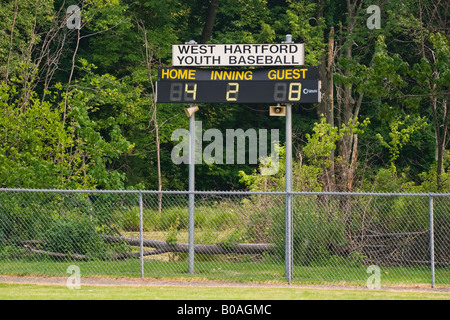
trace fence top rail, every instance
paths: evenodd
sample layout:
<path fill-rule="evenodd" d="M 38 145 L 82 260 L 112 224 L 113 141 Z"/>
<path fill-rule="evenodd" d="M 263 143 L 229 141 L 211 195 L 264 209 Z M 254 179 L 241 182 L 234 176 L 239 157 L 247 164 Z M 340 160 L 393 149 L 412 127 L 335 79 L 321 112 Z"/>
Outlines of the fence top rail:
<path fill-rule="evenodd" d="M 450 196 L 450 193 L 401 193 L 385 192 L 387 193 L 379 192 L 311 192 L 307 191 L 301 192 L 271 191 L 202 191 L 172 190 L 92 190 L 80 190 L 58 189 L 38 189 L 16 188 L 0 188 L 0 192 L 31 192 L 54 193 L 114 193 L 118 194 L 119 193 L 123 194 L 127 193 L 132 194 L 186 194 L 209 195 L 321 195 L 350 196 L 410 196 L 433 197 L 446 197 Z"/>

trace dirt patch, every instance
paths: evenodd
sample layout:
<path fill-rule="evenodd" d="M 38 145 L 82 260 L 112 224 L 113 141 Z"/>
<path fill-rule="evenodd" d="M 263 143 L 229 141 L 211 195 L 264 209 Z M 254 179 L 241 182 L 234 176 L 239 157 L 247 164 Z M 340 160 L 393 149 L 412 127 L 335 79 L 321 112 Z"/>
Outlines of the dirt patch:
<path fill-rule="evenodd" d="M 160 286 L 183 287 L 253 287 L 276 288 L 294 288 L 309 289 L 362 290 L 370 290 L 364 287 L 336 285 L 300 285 L 257 283 L 244 283 L 222 282 L 203 280 L 202 281 L 196 280 L 186 281 L 186 279 L 180 280 L 164 280 L 148 278 L 115 278 L 93 277 L 81 277 L 81 285 L 92 286 Z M 20 276 L 0 276 L 0 283 L 21 284 L 56 285 L 66 286 L 68 277 L 42 277 Z M 382 287 L 381 291 L 416 292 L 450 293 L 450 287 L 442 287 L 434 288 L 423 286 L 399 286 L 392 287 Z"/>

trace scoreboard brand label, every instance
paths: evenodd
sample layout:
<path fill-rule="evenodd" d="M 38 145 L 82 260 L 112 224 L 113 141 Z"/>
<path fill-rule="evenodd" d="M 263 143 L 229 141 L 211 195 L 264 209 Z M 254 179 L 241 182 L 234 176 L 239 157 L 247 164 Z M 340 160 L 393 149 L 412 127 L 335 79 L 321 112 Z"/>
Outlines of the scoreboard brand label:
<path fill-rule="evenodd" d="M 287 43 L 283 44 L 196 44 L 172 45 L 172 65 L 177 67 L 188 66 L 283 66 L 295 66 L 304 65 L 304 44 Z"/>
<path fill-rule="evenodd" d="M 246 70 L 224 70 L 202 69 L 174 68 L 166 67 L 158 68 L 158 80 L 161 81 L 241 81 L 267 81 L 290 80 L 319 80 L 319 72 L 318 67 L 303 67 L 281 68 Z"/>

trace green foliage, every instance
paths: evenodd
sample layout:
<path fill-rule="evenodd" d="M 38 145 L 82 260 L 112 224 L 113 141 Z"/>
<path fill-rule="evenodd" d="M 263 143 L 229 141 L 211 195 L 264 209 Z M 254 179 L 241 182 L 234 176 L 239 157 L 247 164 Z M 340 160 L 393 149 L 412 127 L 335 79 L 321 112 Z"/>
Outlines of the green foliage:
<path fill-rule="evenodd" d="M 307 144 L 304 146 L 303 151 L 306 157 L 310 159 L 311 163 L 317 166 L 322 166 L 328 167 L 330 164 L 329 156 L 336 148 L 336 143 L 343 138 L 345 133 L 341 131 L 336 127 L 331 127 L 326 121 L 325 117 L 322 116 L 319 123 L 316 122 L 313 130 L 314 134 L 306 134 Z"/>
<path fill-rule="evenodd" d="M 390 161 L 392 166 L 394 166 L 394 163 L 400 155 L 400 151 L 402 147 L 410 141 L 412 135 L 417 131 L 423 128 L 427 125 L 424 118 L 418 118 L 414 120 L 409 120 L 411 116 L 407 115 L 402 121 L 399 117 L 396 120 L 391 122 L 390 125 L 391 133 L 390 131 L 389 135 L 391 139 L 389 142 L 384 141 L 383 137 L 379 134 L 376 135 L 382 145 L 383 146 L 388 149 L 391 156 Z M 408 121 L 410 124 L 407 125 Z"/>
<path fill-rule="evenodd" d="M 360 134 L 365 133 L 363 129 L 369 125 L 370 121 L 366 119 L 361 123 L 357 119 L 341 126 L 341 128 L 333 127 L 327 123 L 325 118 L 321 117 L 320 122 L 315 123 L 311 133 L 304 134 L 307 141 L 302 148 L 301 153 L 305 158 L 293 162 L 293 187 L 294 191 L 321 191 L 323 187 L 320 177 L 331 164 L 330 155 L 335 152 L 337 146 L 337 142 L 341 141 L 345 135 L 352 134 Z M 255 170 L 251 174 L 247 174 L 243 171 L 239 171 L 240 182 L 244 183 L 251 191 L 280 191 L 285 189 L 285 147 L 277 146 L 276 151 L 279 157 L 274 159 L 274 155 L 270 155 L 265 159 L 259 159 L 260 163 L 259 172 Z M 277 162 L 278 171 L 272 175 L 261 175 L 262 169 L 273 164 L 273 162 Z"/>
<path fill-rule="evenodd" d="M 307 159 L 314 165 L 320 167 L 327 167 L 330 165 L 330 161 L 329 157 L 332 152 L 333 154 L 337 147 L 337 143 L 343 139 L 345 135 L 356 134 L 360 134 L 364 133 L 364 128 L 368 126 L 371 120 L 365 119 L 361 124 L 358 119 L 350 120 L 348 124 L 343 124 L 340 128 L 334 127 L 327 123 L 325 117 L 321 116 L 320 122 L 316 122 L 313 129 L 314 134 L 306 134 L 307 144 L 303 147 L 303 151 Z"/>
<path fill-rule="evenodd" d="M 361 85 L 363 91 L 374 97 L 388 97 L 392 98 L 400 96 L 407 85 L 407 83 L 404 78 L 410 69 L 408 63 L 404 62 L 399 54 L 395 54 L 391 56 L 388 52 L 387 46 L 385 42 L 386 40 L 383 35 L 379 35 L 376 41 L 372 61 L 371 68 L 364 68 L 363 72 L 369 74 L 366 81 Z"/>
<path fill-rule="evenodd" d="M 321 60 L 321 55 L 325 53 L 326 43 L 323 36 L 326 26 L 323 17 L 317 17 L 318 3 L 311 1 L 288 0 L 288 9 L 286 10 L 287 18 L 293 37 L 300 40 L 305 43 L 305 65 L 319 65 Z"/>
<path fill-rule="evenodd" d="M 438 188 L 437 179 L 436 166 L 432 165 L 429 171 L 426 171 L 419 174 L 420 183 L 418 186 L 414 186 L 413 190 L 417 192 L 429 192 L 446 193 L 450 193 L 450 152 L 447 151 L 446 161 L 444 165 L 444 171 L 441 176 L 441 180 Z"/>
<path fill-rule="evenodd" d="M 367 257 L 363 254 L 357 251 L 352 251 L 349 256 L 351 260 L 351 263 L 355 266 L 360 266 L 365 264 Z"/>
<path fill-rule="evenodd" d="M 131 149 L 132 145 L 122 136 L 119 125 L 123 121 L 123 117 L 93 120 L 92 115 L 96 110 L 96 105 L 114 101 L 114 90 L 110 90 L 94 93 L 75 91 L 70 94 L 71 111 L 64 115 L 64 102 L 57 103 L 57 109 L 48 101 L 41 102 L 35 92 L 31 93 L 29 102 L 22 105 L 17 105 L 17 88 L 3 83 L 0 89 L 0 103 L 2 115 L 0 122 L 0 131 L 2 135 L 0 142 L 0 185 L 8 187 L 53 188 L 92 188 L 96 186 L 110 188 L 122 188 L 123 175 L 117 172 L 108 172 L 106 163 Z M 64 126 L 64 117 L 69 119 L 70 126 Z M 102 136 L 102 132 L 109 134 L 108 141 Z"/>
<path fill-rule="evenodd" d="M 343 250 L 339 252 L 339 248 L 345 248 L 349 241 L 346 234 L 345 217 L 344 213 L 338 207 L 338 200 L 326 199 L 318 205 L 314 205 L 320 201 L 315 195 L 311 197 L 294 197 L 293 226 L 292 240 L 293 244 L 294 264 L 307 266 L 312 265 L 334 265 L 338 262 L 341 264 L 351 262 L 351 257 Z M 279 259 L 283 259 L 285 252 L 285 244 L 284 237 L 285 229 L 284 210 L 278 209 L 272 222 L 271 237 L 275 244 L 275 254 Z"/>
<path fill-rule="evenodd" d="M 231 233 L 227 238 L 219 242 L 218 244 L 223 247 L 227 249 L 231 249 L 233 248 L 235 244 L 242 243 L 243 241 L 242 233 L 243 231 L 239 229 L 236 229 L 231 232 Z"/>
<path fill-rule="evenodd" d="M 444 34 L 440 33 L 430 34 L 430 38 L 436 51 L 436 56 L 434 66 L 439 76 L 434 79 L 434 84 L 436 84 L 437 88 L 450 88 L 450 42 L 448 38 Z"/>
<path fill-rule="evenodd" d="M 6 68 L 8 67 L 8 72 L 10 76 L 18 78 L 22 74 L 19 66 L 24 63 L 34 69 L 31 63 L 32 56 L 32 52 L 30 51 L 31 45 L 37 45 L 46 37 L 41 34 L 36 34 L 34 29 L 36 25 L 44 30 L 50 28 L 53 17 L 53 0 L 41 0 L 37 6 L 36 1 L 30 0 L 23 0 L 19 1 L 11 0 L 6 0 L 2 2 L 0 10 L 0 79 L 4 79 L 7 72 Z M 13 40 L 11 44 L 11 31 L 14 24 Z M 17 1 L 17 7 L 14 6 Z"/>
<path fill-rule="evenodd" d="M 53 186 L 61 186 L 63 182 L 63 172 L 71 172 L 70 167 L 67 162 L 57 162 L 53 160 L 63 152 L 63 148 L 57 143 L 62 142 L 67 145 L 71 145 L 72 141 L 69 130 L 64 127 L 61 120 L 60 108 L 55 110 L 48 102 L 41 102 L 35 93 L 30 98 L 30 104 L 21 106 L 14 103 L 18 91 L 15 86 L 10 86 L 2 83 L 0 87 L 0 107 L 1 111 L 0 124 L 1 139 L 0 144 L 0 185 L 6 187 L 34 187 L 41 188 Z"/>
<path fill-rule="evenodd" d="M 166 241 L 169 244 L 173 245 L 177 243 L 179 234 L 180 219 L 178 215 L 176 219 L 176 220 L 170 224 Z"/>
<path fill-rule="evenodd" d="M 216 18 L 217 28 L 212 43 L 269 43 L 275 41 L 275 33 L 271 25 L 267 22 L 270 18 L 270 12 L 267 7 L 267 0 L 251 0 L 247 1 L 241 0 L 225 0 L 220 2 L 218 13 L 218 17 Z"/>
<path fill-rule="evenodd" d="M 172 131 L 189 126 L 179 104 L 158 104 L 155 112 L 154 89 L 158 67 L 171 65 L 171 45 L 193 39 L 199 41 L 211 3 L 198 0 L 157 0 L 147 1 L 125 0 L 82 1 L 82 29 L 68 30 L 64 22 L 67 6 L 78 2 L 51 1 L 4 0 L 0 12 L 0 186 L 48 188 L 141 188 L 158 189 L 156 142 L 156 125 L 158 129 L 162 185 L 164 189 L 187 189 L 187 167 L 171 162 Z M 220 0 L 210 43 L 278 43 L 285 40 L 285 34 L 292 34 L 294 42 L 305 42 L 307 64 L 331 68 L 334 84 L 334 119 L 323 120 L 315 107 L 296 106 L 298 113 L 294 115 L 294 148 L 297 152 L 294 170 L 294 187 L 298 190 L 323 190 L 323 176 L 329 173 L 338 179 L 339 172 L 333 172 L 333 165 L 345 165 L 340 146 L 349 134 L 358 134 L 357 126 L 370 134 L 358 136 L 357 155 L 358 180 L 378 180 L 378 169 L 393 165 L 405 181 L 425 191 L 433 186 L 424 182 L 433 180 L 431 168 L 437 169 L 435 157 L 437 136 L 448 138 L 449 133 L 438 132 L 446 120 L 444 106 L 448 106 L 448 88 L 450 84 L 448 35 L 441 23 L 443 14 L 439 4 L 409 0 L 380 2 L 382 29 L 370 31 L 366 26 L 367 6 L 357 1 L 314 1 Z M 278 173 L 272 176 L 259 176 L 267 159 L 260 159 L 260 166 L 197 165 L 197 189 L 224 189 L 283 190 L 284 161 L 281 157 Z M 279 128 L 284 120 L 266 117 L 265 106 L 212 105 L 201 106 L 198 116 L 208 128 L 223 130 L 231 128 Z M 360 110 L 343 115 L 340 108 L 355 105 L 358 94 L 362 98 Z M 328 43 L 333 37 L 332 65 L 328 66 Z M 371 123 L 348 122 L 357 115 L 360 119 L 371 118 Z M 434 12 L 439 18 L 428 20 L 430 12 Z M 445 181 L 448 171 L 446 166 L 441 178 Z M 321 77 L 325 76 L 325 68 L 321 68 Z M 431 98 L 437 100 L 434 109 Z"/>
<path fill-rule="evenodd" d="M 85 255 L 89 257 L 105 257 L 106 251 L 106 247 L 96 228 L 96 224 L 86 218 L 78 217 L 73 217 L 66 219 L 57 219 L 53 220 L 44 237 L 46 251 L 61 253 L 68 255 L 77 254 Z"/>

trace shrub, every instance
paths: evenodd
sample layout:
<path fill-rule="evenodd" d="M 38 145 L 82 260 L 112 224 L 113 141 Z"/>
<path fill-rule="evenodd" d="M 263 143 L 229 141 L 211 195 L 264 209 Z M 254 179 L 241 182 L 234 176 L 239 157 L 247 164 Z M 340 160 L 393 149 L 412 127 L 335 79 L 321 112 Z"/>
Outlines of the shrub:
<path fill-rule="evenodd" d="M 74 218 L 62 219 L 55 219 L 50 228 L 44 237 L 47 251 L 61 253 L 69 255 L 76 254 L 85 255 L 89 257 L 103 257 L 107 252 L 106 246 L 96 229 L 96 226 L 93 222 L 86 218 L 72 217 Z"/>

